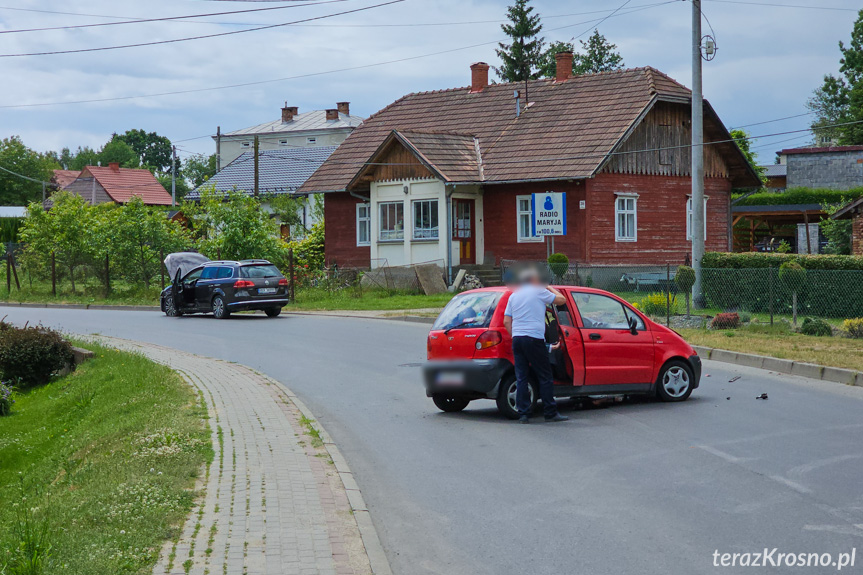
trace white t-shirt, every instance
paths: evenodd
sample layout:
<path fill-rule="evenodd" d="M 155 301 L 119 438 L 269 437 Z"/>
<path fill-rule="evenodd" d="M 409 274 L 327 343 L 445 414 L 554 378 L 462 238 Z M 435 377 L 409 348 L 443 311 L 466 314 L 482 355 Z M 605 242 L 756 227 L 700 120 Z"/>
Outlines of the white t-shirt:
<path fill-rule="evenodd" d="M 555 295 L 544 287 L 527 284 L 521 287 L 511 295 L 506 306 L 505 315 L 512 318 L 512 337 L 525 336 L 545 340 L 545 317 L 546 307 L 554 301 Z"/>

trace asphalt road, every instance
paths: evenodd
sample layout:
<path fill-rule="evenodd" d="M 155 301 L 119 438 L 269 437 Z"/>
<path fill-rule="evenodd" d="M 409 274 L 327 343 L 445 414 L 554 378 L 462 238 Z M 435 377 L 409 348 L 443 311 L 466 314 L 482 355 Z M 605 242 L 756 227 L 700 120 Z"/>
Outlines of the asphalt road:
<path fill-rule="evenodd" d="M 441 414 L 423 394 L 419 365 L 424 360 L 427 326 L 391 321 L 292 316 L 272 320 L 253 315 L 220 322 L 209 317 L 167 318 L 158 313 L 3 308 L 10 321 L 40 323 L 79 333 L 96 333 L 157 343 L 246 364 L 288 384 L 313 410 L 344 452 L 362 489 L 395 572 L 400 575 L 445 574 L 681 574 L 753 572 L 751 568 L 714 568 L 714 552 L 744 553 L 777 547 L 779 552 L 849 553 L 863 538 L 863 390 L 706 361 L 702 385 L 685 404 L 631 402 L 604 408 L 563 408 L 572 421 L 560 424 L 517 425 L 500 417 L 491 401 L 475 402 L 462 414 Z M 755 569 L 762 572 L 835 573 L 835 567 Z M 854 566 L 842 572 L 861 572 L 863 547 Z M 763 392 L 769 401 L 754 399 Z"/>

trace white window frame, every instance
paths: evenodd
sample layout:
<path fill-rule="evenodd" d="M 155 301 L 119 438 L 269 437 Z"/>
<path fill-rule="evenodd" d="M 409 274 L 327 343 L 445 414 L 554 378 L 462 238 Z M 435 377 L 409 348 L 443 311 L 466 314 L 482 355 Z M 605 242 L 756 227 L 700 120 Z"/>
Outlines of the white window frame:
<path fill-rule="evenodd" d="M 691 241 L 692 237 L 693 204 L 691 195 L 688 195 L 686 202 L 686 237 L 687 241 Z M 704 237 L 707 238 L 707 203 L 710 197 L 706 196 L 704 198 Z"/>
<path fill-rule="evenodd" d="M 371 246 L 371 237 L 372 233 L 371 224 L 371 203 L 358 203 L 356 206 L 356 220 L 357 224 L 356 228 L 357 236 L 357 246 Z M 361 238 L 361 229 L 363 224 L 365 224 L 367 240 L 363 241 Z M 361 210 L 365 208 L 365 216 L 361 216 Z"/>
<path fill-rule="evenodd" d="M 288 146 L 289 144 L 289 140 L 285 139 L 280 139 L 279 141 L 279 145 L 282 146 Z"/>
<path fill-rule="evenodd" d="M 317 142 L 317 141 L 316 137 L 307 137 L 307 144 L 316 144 Z"/>
<path fill-rule="evenodd" d="M 534 243 L 544 241 L 544 238 L 530 235 L 526 236 L 522 234 L 522 217 L 527 217 L 528 221 L 528 231 L 532 230 L 532 213 L 531 209 L 532 195 L 518 195 L 516 198 L 516 219 L 517 241 L 519 243 Z M 521 202 L 526 200 L 528 207 L 526 211 L 521 209 Z"/>
<path fill-rule="evenodd" d="M 249 141 L 244 141 L 242 142 L 241 143 L 241 147 L 247 148 L 251 147 L 251 142 Z"/>
<path fill-rule="evenodd" d="M 383 242 L 400 242 L 404 241 L 405 205 L 405 201 L 390 201 L 386 202 L 379 202 L 377 205 L 378 215 L 378 241 Z M 396 213 L 398 213 L 398 207 L 401 206 L 402 216 L 402 229 L 384 230 L 382 226 L 384 222 L 383 211 L 386 206 L 396 206 Z M 385 232 L 388 234 L 387 237 L 383 237 Z"/>
<path fill-rule="evenodd" d="M 440 215 L 437 199 L 420 199 L 411 201 L 412 229 L 412 239 L 415 241 L 425 241 L 423 240 L 436 241 L 440 239 Z M 416 209 L 419 204 L 429 204 L 428 210 L 431 210 L 431 205 L 434 204 L 438 218 L 438 225 L 433 228 L 421 228 L 416 216 Z M 427 233 L 435 235 L 421 235 Z"/>
<path fill-rule="evenodd" d="M 630 193 L 619 193 L 615 195 L 614 203 L 615 241 L 618 242 L 637 242 L 637 232 L 638 228 L 637 217 L 637 204 L 639 195 Z M 623 235 L 620 226 L 620 215 L 632 215 L 633 233 L 632 237 Z M 621 209 L 619 205 L 620 200 L 632 200 L 633 204 L 632 209 L 625 208 Z"/>

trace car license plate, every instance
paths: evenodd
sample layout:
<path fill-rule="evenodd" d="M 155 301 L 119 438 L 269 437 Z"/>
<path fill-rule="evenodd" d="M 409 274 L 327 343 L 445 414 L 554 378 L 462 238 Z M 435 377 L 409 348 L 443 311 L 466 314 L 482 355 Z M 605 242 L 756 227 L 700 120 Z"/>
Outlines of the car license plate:
<path fill-rule="evenodd" d="M 464 385 L 464 373 L 457 371 L 442 371 L 437 376 L 437 384 L 443 386 L 451 386 L 456 387 Z"/>
<path fill-rule="evenodd" d="M 259 294 L 274 294 L 277 292 L 277 288 L 260 288 L 258 291 Z"/>

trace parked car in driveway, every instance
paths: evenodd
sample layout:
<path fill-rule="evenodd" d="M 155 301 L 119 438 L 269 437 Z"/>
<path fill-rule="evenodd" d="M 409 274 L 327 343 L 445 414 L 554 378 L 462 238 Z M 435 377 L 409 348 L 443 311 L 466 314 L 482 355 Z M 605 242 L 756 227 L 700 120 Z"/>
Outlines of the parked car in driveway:
<path fill-rule="evenodd" d="M 162 291 L 160 301 L 162 310 L 166 315 L 174 317 L 195 313 L 212 313 L 218 319 L 228 318 L 233 311 L 262 310 L 270 317 L 277 317 L 288 302 L 288 281 L 273 264 L 265 260 L 244 260 L 240 261 L 208 261 L 183 274 L 183 269 L 177 269 L 172 284 Z"/>
<path fill-rule="evenodd" d="M 665 402 L 685 401 L 699 384 L 701 373 L 701 360 L 693 348 L 674 331 L 651 320 L 627 302 L 611 293 L 591 288 L 559 286 L 566 299 L 564 305 L 547 307 L 546 342 L 562 344 L 550 353 L 555 382 L 555 397 L 580 397 L 619 395 L 655 395 Z M 505 286 L 468 291 L 453 298 L 439 316 L 428 335 L 427 346 L 428 363 L 423 367 L 427 394 L 442 411 L 449 412 L 462 411 L 472 400 L 493 399 L 502 413 L 509 418 L 518 418 L 515 400 L 516 388 L 511 340 L 503 322 L 505 308 L 511 293 Z M 536 382 L 531 383 L 531 402 L 535 405 L 539 396 Z"/>

